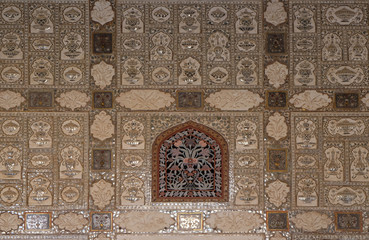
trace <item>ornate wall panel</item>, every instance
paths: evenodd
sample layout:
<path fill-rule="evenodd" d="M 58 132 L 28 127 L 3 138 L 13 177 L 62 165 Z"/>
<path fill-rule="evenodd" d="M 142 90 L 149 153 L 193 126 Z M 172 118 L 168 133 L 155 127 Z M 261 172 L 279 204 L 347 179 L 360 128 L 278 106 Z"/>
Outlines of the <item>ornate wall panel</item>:
<path fill-rule="evenodd" d="M 368 51 L 369 33 L 368 18 L 369 2 L 365 0 L 238 0 L 226 1 L 215 0 L 193 1 L 179 0 L 157 1 L 131 0 L 2 0 L 0 7 L 0 239 L 63 239 L 87 240 L 196 239 L 295 240 L 320 239 L 369 240 L 369 102 Z"/>

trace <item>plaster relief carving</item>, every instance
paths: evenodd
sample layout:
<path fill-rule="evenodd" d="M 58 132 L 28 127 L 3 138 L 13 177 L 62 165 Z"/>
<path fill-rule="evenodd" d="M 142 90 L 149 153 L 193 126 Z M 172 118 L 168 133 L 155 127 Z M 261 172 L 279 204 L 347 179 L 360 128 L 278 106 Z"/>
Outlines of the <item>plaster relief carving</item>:
<path fill-rule="evenodd" d="M 22 75 L 22 71 L 18 68 L 14 66 L 9 66 L 11 67 L 5 67 L 1 72 L 1 76 L 4 81 L 10 84 L 12 83 L 16 83 L 17 82 L 21 79 Z"/>
<path fill-rule="evenodd" d="M 12 230 L 17 230 L 20 225 L 24 223 L 23 222 L 19 217 L 18 215 L 9 213 L 10 212 L 5 212 L 1 214 L 0 215 L 0 230 L 3 231 L 8 232 Z"/>
<path fill-rule="evenodd" d="M 61 59 L 64 60 L 79 60 L 84 59 L 84 52 L 82 42 L 83 44 L 83 39 L 81 35 L 75 32 L 68 32 L 63 39 L 63 48 L 61 51 Z"/>
<path fill-rule="evenodd" d="M 236 146 L 236 150 L 257 149 L 258 147 L 257 130 L 257 126 L 254 122 L 247 120 L 245 120 L 237 124 L 237 131 Z"/>
<path fill-rule="evenodd" d="M 122 84 L 125 85 L 143 85 L 144 83 L 144 76 L 143 76 L 141 68 L 144 66 L 142 64 L 138 59 L 134 58 L 129 58 L 124 62 L 123 67 L 124 67 L 122 75 Z"/>
<path fill-rule="evenodd" d="M 179 84 L 182 85 L 188 84 L 189 85 L 199 85 L 201 84 L 201 80 L 202 78 L 199 71 L 200 67 L 200 63 L 195 59 L 191 57 L 184 59 L 180 64 L 181 69 L 181 73 L 179 77 Z"/>
<path fill-rule="evenodd" d="M 39 175 L 31 180 L 30 183 L 32 191 L 30 193 L 28 197 L 28 205 L 31 206 L 51 206 L 53 201 L 53 196 L 51 191 L 49 190 L 51 182 L 49 179 L 41 175 Z"/>
<path fill-rule="evenodd" d="M 67 120 L 63 122 L 61 128 L 63 133 L 68 136 L 72 136 L 76 135 L 80 132 L 81 128 L 81 126 L 79 122 L 74 120 Z"/>
<path fill-rule="evenodd" d="M 197 18 L 200 14 L 195 8 L 189 7 L 187 7 L 181 11 L 180 16 L 182 18 L 179 24 L 179 33 L 200 33 L 201 29 L 200 27 L 201 27 L 200 23 Z"/>
<path fill-rule="evenodd" d="M 308 119 L 302 119 L 304 120 L 300 121 L 296 124 L 296 132 L 297 130 L 296 139 L 296 145 L 297 149 L 316 149 L 317 147 L 317 139 L 315 131 L 317 127 L 316 126 L 316 125 L 312 120 Z"/>
<path fill-rule="evenodd" d="M 343 167 L 342 160 L 343 162 L 342 155 L 341 157 L 342 152 L 341 150 L 335 147 L 331 147 L 327 149 L 326 148 L 325 153 L 327 160 L 324 165 L 324 177 L 326 181 L 343 181 Z"/>
<path fill-rule="evenodd" d="M 9 109 L 21 106 L 21 105 L 25 100 L 25 98 L 19 93 L 8 90 L 6 90 L 1 92 L 0 93 L 0 107 L 6 109 L 4 110 L 9 110 Z"/>
<path fill-rule="evenodd" d="M 116 98 L 116 101 L 123 107 L 128 108 L 132 110 L 158 110 L 162 108 L 169 107 L 175 100 L 170 94 L 157 90 L 129 90 L 131 91 L 121 93 L 119 97 Z"/>
<path fill-rule="evenodd" d="M 323 40 L 324 46 L 322 50 L 322 59 L 326 61 L 335 61 L 342 60 L 342 49 L 340 45 L 341 43 L 341 39 L 338 35 L 333 33 L 328 33 L 330 34 L 325 35 Z"/>
<path fill-rule="evenodd" d="M 160 32 L 156 34 L 151 39 L 154 45 L 150 52 L 150 60 L 154 61 L 163 60 L 161 61 L 169 60 L 167 61 L 172 60 L 173 55 L 172 51 L 169 47 L 169 45 L 172 40 L 170 36 L 165 33 L 161 32 Z"/>
<path fill-rule="evenodd" d="M 174 219 L 170 215 L 166 213 L 149 211 L 136 211 L 134 212 L 127 212 L 121 215 L 115 219 L 115 223 L 119 225 L 120 227 L 132 232 L 156 232 L 165 228 L 169 228 L 169 226 L 175 223 Z"/>
<path fill-rule="evenodd" d="M 296 107 L 299 108 L 303 108 L 312 111 L 328 106 L 332 101 L 327 94 L 323 94 L 318 92 L 314 90 L 307 90 L 303 92 L 298 94 L 293 95 L 293 97 L 288 101 L 291 103 Z"/>
<path fill-rule="evenodd" d="M 315 70 L 315 65 L 309 61 L 305 60 L 304 60 L 295 65 L 297 66 L 295 68 L 296 73 L 294 76 L 294 82 L 295 86 L 312 86 L 316 85 L 316 76 L 314 72 Z"/>
<path fill-rule="evenodd" d="M 91 133 L 93 136 L 101 141 L 103 141 L 107 139 L 112 137 L 114 134 L 114 126 L 111 119 L 111 116 L 104 111 L 103 111 L 96 115 L 94 120 L 91 126 Z"/>
<path fill-rule="evenodd" d="M 80 195 L 80 191 L 75 187 L 71 186 L 66 186 L 68 187 L 63 188 L 61 192 L 61 196 L 62 200 L 66 202 L 67 203 L 73 203 L 77 201 L 79 199 Z"/>
<path fill-rule="evenodd" d="M 152 11 L 152 17 L 156 22 L 161 23 L 166 22 L 171 17 L 171 13 L 169 9 L 165 7 L 161 6 L 160 6 L 156 8 Z"/>
<path fill-rule="evenodd" d="M 60 169 L 59 171 L 60 175 L 60 179 L 82 179 L 82 174 L 83 168 L 81 164 L 81 151 L 77 148 L 73 146 L 69 146 L 63 149 L 62 150 L 60 154 L 62 159 L 62 160 L 60 164 Z"/>
<path fill-rule="evenodd" d="M 54 83 L 54 77 L 52 73 L 52 66 L 51 62 L 47 59 L 43 58 L 38 58 L 33 62 L 32 67 L 32 73 L 30 76 L 30 84 L 33 85 L 53 85 Z"/>
<path fill-rule="evenodd" d="M 113 10 L 110 2 L 105 0 L 99 0 L 95 2 L 93 9 L 91 12 L 91 19 L 96 22 L 100 23 L 102 25 L 107 24 L 105 23 L 111 22 L 114 18 L 114 12 Z"/>
<path fill-rule="evenodd" d="M 112 83 L 112 79 L 115 74 L 115 71 L 113 65 L 108 64 L 104 61 L 102 61 L 98 64 L 96 64 L 92 67 L 91 72 L 91 74 L 94 79 L 96 85 L 102 89 L 108 86 Z"/>
<path fill-rule="evenodd" d="M 260 106 L 258 105 L 264 101 L 259 95 L 248 90 L 222 90 L 212 94 L 204 100 L 212 107 L 218 108 L 221 110 L 246 111 L 254 107 Z"/>
<path fill-rule="evenodd" d="M 333 68 L 329 68 L 328 72 L 327 73 L 327 77 L 328 81 L 334 84 L 338 84 L 346 86 L 351 85 L 357 83 L 361 83 L 363 80 L 365 76 L 364 75 L 364 71 L 360 68 L 353 68 L 349 66 L 342 66 L 338 68 L 331 67 Z"/>
<path fill-rule="evenodd" d="M 280 207 L 283 203 L 287 202 L 287 198 L 289 191 L 290 193 L 290 189 L 287 184 L 288 183 L 283 182 L 278 179 L 276 181 L 269 183 L 265 190 L 266 193 L 269 199 L 269 202 L 273 204 L 277 207 Z"/>
<path fill-rule="evenodd" d="M 230 61 L 230 53 L 228 49 L 229 48 L 229 44 L 228 43 L 229 39 L 224 33 L 220 31 L 213 32 L 210 36 L 208 41 L 210 45 L 210 47 L 208 51 L 207 56 L 208 61 L 220 62 L 225 61 Z"/>
<path fill-rule="evenodd" d="M 209 10 L 208 15 L 209 19 L 215 23 L 220 23 L 227 19 L 228 15 L 227 11 L 222 7 L 213 7 Z"/>
<path fill-rule="evenodd" d="M 210 217 L 206 221 L 207 225 L 208 224 L 213 228 L 219 229 L 226 233 L 242 233 L 247 232 L 253 229 L 261 226 L 264 222 L 260 215 L 253 213 L 244 212 L 240 211 L 225 211 L 223 212 L 217 212 L 210 215 Z"/>
<path fill-rule="evenodd" d="M 298 188 L 296 205 L 298 206 L 313 207 L 318 207 L 318 203 L 317 182 L 312 178 L 304 178 L 299 180 L 297 186 Z"/>
<path fill-rule="evenodd" d="M 109 205 L 111 201 L 114 194 L 114 188 L 111 183 L 101 179 L 101 180 L 93 184 L 91 188 L 90 189 L 90 194 L 92 198 L 94 205 L 96 205 L 99 209 L 103 209 L 108 205 Z"/>
<path fill-rule="evenodd" d="M 21 179 L 21 171 L 22 167 L 21 162 L 21 152 L 20 150 L 16 148 L 11 146 L 7 146 L 0 151 L 0 157 L 1 161 L 0 166 L 0 179 Z"/>
<path fill-rule="evenodd" d="M 246 57 L 242 59 L 238 62 L 237 67 L 238 70 L 236 78 L 238 82 L 236 83 L 238 84 L 253 85 L 257 85 L 258 81 L 257 67 L 255 63 L 252 59 Z"/>
<path fill-rule="evenodd" d="M 21 127 L 18 121 L 14 120 L 5 120 L 2 125 L 1 128 L 5 135 L 12 136 L 18 134 L 21 128 Z"/>
<path fill-rule="evenodd" d="M 283 138 L 287 137 L 287 133 L 288 127 L 286 123 L 285 119 L 280 113 L 276 112 L 271 116 L 269 117 L 269 121 L 267 126 L 266 127 L 266 131 L 268 135 L 278 141 L 279 140 Z"/>
<path fill-rule="evenodd" d="M 88 101 L 89 101 L 89 98 L 86 93 L 81 92 L 74 90 L 64 93 L 61 94 L 60 97 L 56 98 L 56 100 L 60 105 L 60 106 L 68 108 L 72 110 L 73 111 L 78 108 L 84 107 L 86 106 Z"/>
<path fill-rule="evenodd" d="M 333 7 L 328 8 L 325 15 L 326 19 L 331 23 L 337 23 L 344 26 L 352 24 L 357 24 L 361 22 L 364 16 L 363 15 L 363 11 L 359 8 L 352 8 L 348 6 L 340 6 L 335 8 Z"/>
<path fill-rule="evenodd" d="M 294 222 L 296 226 L 296 227 L 308 232 L 313 232 L 317 231 L 321 229 L 327 229 L 332 222 L 332 220 L 325 214 L 313 211 L 314 212 L 308 212 L 297 214 L 296 217 L 292 218 L 292 222 Z"/>
<path fill-rule="evenodd" d="M 35 122 L 31 125 L 31 129 L 33 132 L 29 140 L 29 148 L 41 148 L 39 149 L 47 148 L 51 148 L 52 146 L 52 138 L 50 135 L 51 126 L 49 123 L 42 121 L 37 121 L 39 122 Z"/>
<path fill-rule="evenodd" d="M 133 7 L 130 8 L 123 12 L 123 16 L 124 18 L 122 24 L 122 32 L 125 33 L 143 33 L 144 31 L 144 25 L 142 19 L 142 12 L 137 9 Z"/>
<path fill-rule="evenodd" d="M 11 205 L 15 203 L 19 198 L 21 193 L 19 191 L 17 188 L 10 186 L 5 186 L 0 192 L 0 198 L 2 202 L 6 205 Z"/>
<path fill-rule="evenodd" d="M 369 107 L 369 93 L 367 93 L 364 98 L 361 99 L 361 101 L 367 106 L 365 107 Z"/>
<path fill-rule="evenodd" d="M 366 46 L 367 41 L 366 37 L 360 34 L 354 34 L 356 35 L 350 37 L 349 41 L 350 45 L 349 50 L 349 60 L 352 61 L 367 61 L 368 59 L 368 49 Z"/>
<path fill-rule="evenodd" d="M 246 7 L 247 8 L 243 8 L 236 13 L 237 18 L 238 18 L 235 25 L 236 29 L 236 33 L 240 33 L 257 34 L 257 24 L 256 17 L 257 15 L 255 11 Z"/>
<path fill-rule="evenodd" d="M 1 40 L 1 42 L 0 47 L 1 45 L 0 54 L 0 59 L 6 59 L 13 60 L 11 59 L 18 60 L 23 59 L 23 52 L 21 48 L 21 38 L 18 34 L 14 33 L 6 33 Z"/>
<path fill-rule="evenodd" d="M 310 8 L 303 7 L 294 12 L 295 17 L 294 24 L 294 31 L 295 33 L 304 32 L 314 33 L 316 30 L 316 26 L 314 18 L 314 12 L 309 9 Z"/>
<path fill-rule="evenodd" d="M 83 215 L 72 212 L 70 212 L 68 213 L 59 215 L 54 221 L 54 224 L 58 226 L 61 230 L 62 229 L 73 232 L 72 231 L 80 230 L 84 228 L 84 226 L 88 224 L 88 221 Z"/>
<path fill-rule="evenodd" d="M 142 188 L 144 183 L 140 178 L 133 176 L 124 179 L 122 184 L 123 190 L 122 194 L 121 195 L 121 205 L 144 205 L 145 200 L 145 196 Z"/>
<path fill-rule="evenodd" d="M 33 33 L 53 33 L 54 31 L 54 25 L 50 18 L 52 17 L 52 14 L 49 9 L 43 7 L 39 7 L 32 12 L 32 17 L 33 17 L 30 28 L 32 34 Z"/>
<path fill-rule="evenodd" d="M 287 13 L 284 8 L 283 3 L 278 0 L 272 0 L 267 3 L 267 7 L 265 12 L 264 13 L 264 17 L 267 22 L 272 24 L 275 26 L 276 26 L 283 23 L 287 20 Z"/>
<path fill-rule="evenodd" d="M 365 129 L 365 125 L 363 121 L 361 120 L 357 120 L 349 118 L 343 118 L 339 120 L 329 120 L 327 128 L 328 132 L 332 135 L 338 135 L 346 137 L 355 135 L 359 136 L 363 134 Z"/>
<path fill-rule="evenodd" d="M 345 206 L 360 205 L 364 203 L 366 199 L 366 195 L 364 191 L 361 189 L 354 189 L 350 187 L 345 187 L 337 188 L 339 187 L 334 187 L 329 190 L 328 197 L 328 199 L 331 204 Z"/>
<path fill-rule="evenodd" d="M 265 74 L 269 80 L 269 84 L 270 84 L 277 89 L 282 85 L 285 83 L 288 72 L 287 66 L 277 61 L 274 62 L 274 63 L 267 66 L 265 70 Z"/>
<path fill-rule="evenodd" d="M 144 149 L 145 147 L 145 140 L 143 134 L 144 126 L 142 123 L 135 120 L 131 120 L 133 121 L 126 122 L 123 126 L 124 133 L 122 141 L 122 149 Z"/>
<path fill-rule="evenodd" d="M 258 204 L 257 181 L 252 178 L 246 177 L 242 177 L 237 181 L 237 185 L 239 189 L 237 192 L 235 199 L 235 205 L 258 205 Z"/>
<path fill-rule="evenodd" d="M 351 164 L 350 169 L 351 182 L 352 181 L 363 181 L 368 182 L 369 180 L 369 165 L 367 157 L 368 155 L 368 149 L 360 146 L 353 149 L 351 154 L 353 155 L 354 159 Z"/>
<path fill-rule="evenodd" d="M 22 13 L 20 9 L 18 7 L 14 6 L 9 6 L 7 7 L 6 7 L 2 10 L 1 15 L 2 17 L 6 22 L 13 23 L 17 22 L 22 17 Z"/>

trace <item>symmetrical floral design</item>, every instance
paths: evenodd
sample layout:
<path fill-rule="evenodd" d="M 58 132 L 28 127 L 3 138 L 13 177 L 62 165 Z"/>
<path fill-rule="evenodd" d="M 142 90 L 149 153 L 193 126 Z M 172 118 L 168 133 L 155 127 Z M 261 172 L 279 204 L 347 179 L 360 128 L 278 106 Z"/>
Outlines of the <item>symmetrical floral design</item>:
<path fill-rule="evenodd" d="M 314 90 L 307 90 L 303 92 L 295 95 L 291 98 L 289 102 L 293 104 L 295 107 L 299 108 L 303 108 L 312 111 L 328 106 L 332 101 L 327 94 L 320 93 Z"/>
<path fill-rule="evenodd" d="M 254 107 L 260 106 L 258 105 L 264 101 L 259 95 L 248 90 L 222 90 L 212 94 L 207 98 L 205 100 L 210 106 L 224 110 L 242 111 L 246 111 Z"/>
<path fill-rule="evenodd" d="M 111 116 L 104 111 L 103 111 L 96 115 L 94 120 L 91 126 L 91 134 L 96 138 L 102 141 L 103 141 L 113 136 L 114 132 L 114 126 L 111 119 Z"/>
<path fill-rule="evenodd" d="M 269 122 L 267 126 L 266 127 L 266 131 L 268 135 L 278 141 L 279 140 L 287 136 L 287 132 L 288 128 L 285 118 L 279 113 L 277 112 L 270 116 L 269 118 Z"/>
<path fill-rule="evenodd" d="M 70 212 L 68 213 L 59 215 L 54 221 L 54 224 L 58 226 L 60 229 L 64 229 L 68 231 L 82 230 L 85 225 L 87 225 L 88 221 L 83 215 L 72 212 Z"/>
<path fill-rule="evenodd" d="M 0 215 L 0 230 L 3 231 L 7 232 L 9 231 L 18 229 L 18 228 L 23 222 L 19 217 L 18 215 L 9 213 L 10 212 L 5 212 L 1 214 Z"/>
<path fill-rule="evenodd" d="M 288 70 L 286 65 L 281 63 L 277 61 L 274 62 L 274 63 L 267 66 L 265 70 L 265 74 L 269 80 L 269 84 L 278 89 L 279 87 L 285 83 L 286 78 L 288 74 Z"/>
<path fill-rule="evenodd" d="M 114 188 L 111 183 L 101 179 L 101 180 L 93 184 L 91 188 L 90 189 L 90 193 L 92 197 L 94 203 L 98 208 L 103 209 L 108 205 L 109 205 L 113 195 L 114 195 Z"/>
<path fill-rule="evenodd" d="M 272 24 L 275 26 L 280 25 L 278 24 L 284 23 L 287 19 L 287 13 L 284 8 L 283 6 L 283 2 L 281 2 L 278 0 L 271 0 L 271 1 L 267 3 L 267 8 L 265 12 L 264 13 L 264 17 L 267 22 Z"/>
<path fill-rule="evenodd" d="M 213 228 L 219 229 L 226 233 L 242 233 L 247 232 L 263 225 L 263 220 L 259 214 L 240 211 L 229 211 L 227 212 L 219 212 L 211 214 L 209 218 L 205 221 Z"/>
<path fill-rule="evenodd" d="M 64 93 L 61 94 L 60 97 L 56 98 L 56 100 L 60 105 L 60 106 L 68 108 L 72 110 L 73 111 L 78 108 L 87 106 L 86 105 L 89 100 L 89 98 L 86 93 L 81 92 L 79 91 L 74 90 Z"/>
<path fill-rule="evenodd" d="M 102 61 L 98 64 L 96 64 L 92 67 L 91 72 L 91 74 L 94 79 L 96 85 L 100 87 L 102 89 L 111 84 L 113 76 L 115 75 L 115 71 L 113 65 L 108 64 L 104 61 Z"/>
<path fill-rule="evenodd" d="M 133 212 L 122 213 L 119 217 L 115 219 L 115 223 L 119 225 L 120 227 L 132 232 L 156 232 L 165 228 L 167 228 L 171 225 L 175 223 L 174 219 L 170 215 L 166 213 L 149 211 L 137 211 Z"/>
<path fill-rule="evenodd" d="M 332 220 L 325 214 L 324 214 L 317 212 L 304 212 L 306 213 L 301 213 L 296 215 L 292 220 L 295 224 L 297 228 L 301 228 L 304 231 L 313 232 L 322 229 L 326 229 L 332 222 Z"/>
<path fill-rule="evenodd" d="M 0 107 L 5 109 L 8 110 L 12 108 L 20 106 L 25 100 L 25 98 L 19 93 L 14 92 L 9 90 L 4 91 L 0 92 Z"/>
<path fill-rule="evenodd" d="M 288 187 L 287 183 L 283 182 L 278 179 L 276 181 L 272 182 L 266 187 L 265 191 L 269 199 L 269 202 L 273 204 L 277 207 L 279 207 L 284 203 L 287 201 L 287 197 L 289 192 L 290 192 L 290 188 Z"/>
<path fill-rule="evenodd" d="M 113 10 L 110 2 L 106 0 L 99 0 L 95 2 L 93 9 L 91 12 L 91 16 L 92 20 L 101 24 L 102 25 L 103 25 L 113 20 L 114 18 L 114 12 Z"/>
<path fill-rule="evenodd" d="M 170 94 L 157 90 L 132 90 L 127 92 L 122 93 L 116 100 L 121 106 L 128 108 L 132 110 L 158 110 L 170 106 L 175 100 Z"/>
<path fill-rule="evenodd" d="M 153 147 L 153 179 L 152 188 L 154 201 L 225 201 L 228 199 L 227 186 L 228 153 L 227 144 L 222 136 L 213 130 L 203 125 L 192 122 L 188 122 L 183 124 L 176 126 L 160 134 L 154 142 Z"/>

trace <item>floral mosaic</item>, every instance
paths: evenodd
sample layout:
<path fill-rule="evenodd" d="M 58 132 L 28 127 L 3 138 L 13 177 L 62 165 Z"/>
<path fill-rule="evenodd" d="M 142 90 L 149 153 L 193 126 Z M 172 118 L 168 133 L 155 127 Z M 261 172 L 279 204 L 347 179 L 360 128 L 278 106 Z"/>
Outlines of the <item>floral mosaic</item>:
<path fill-rule="evenodd" d="M 369 240 L 369 134 L 368 17 L 369 3 L 365 0 L 230 0 L 177 1 L 113 0 L 5 0 L 0 2 L 0 239 L 153 240 L 163 239 L 228 240 L 306 240 L 311 239 Z"/>

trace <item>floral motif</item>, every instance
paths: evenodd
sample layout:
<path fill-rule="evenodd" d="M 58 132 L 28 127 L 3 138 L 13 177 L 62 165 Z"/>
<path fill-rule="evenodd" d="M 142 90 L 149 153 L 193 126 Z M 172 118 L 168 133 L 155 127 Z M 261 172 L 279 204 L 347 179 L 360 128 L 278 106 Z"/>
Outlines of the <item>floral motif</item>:
<path fill-rule="evenodd" d="M 169 93 L 165 93 L 158 90 L 132 90 L 127 92 L 122 93 L 116 100 L 121 106 L 128 108 L 132 110 L 158 110 L 165 107 L 169 107 L 175 100 Z"/>
<path fill-rule="evenodd" d="M 75 212 L 71 212 L 64 214 L 60 215 L 54 220 L 54 224 L 56 224 L 60 229 L 64 229 L 70 231 L 80 230 L 83 229 L 84 226 L 87 225 L 88 221 L 83 215 L 74 213 Z"/>
<path fill-rule="evenodd" d="M 221 91 L 211 94 L 205 101 L 210 104 L 211 107 L 219 108 L 219 109 L 223 110 L 246 111 L 254 107 L 257 107 L 263 100 L 259 95 L 250 91 L 246 90 L 221 90 Z"/>
<path fill-rule="evenodd" d="M 271 2 L 268 2 L 266 11 L 264 13 L 264 17 L 266 20 L 268 22 L 276 26 L 280 24 L 285 22 L 287 18 L 287 13 L 284 8 L 283 6 L 283 2 L 279 2 L 279 0 L 271 0 Z"/>
<path fill-rule="evenodd" d="M 220 212 L 212 214 L 210 216 L 206 221 L 212 228 L 216 228 L 221 230 L 226 233 L 237 232 L 247 232 L 253 229 L 262 225 L 263 224 L 263 220 L 260 215 L 253 213 L 244 212 L 238 211 L 230 211 L 228 212 Z"/>
<path fill-rule="evenodd" d="M 332 221 L 326 214 L 322 214 L 318 212 L 307 212 L 305 213 L 297 214 L 292 220 L 295 224 L 297 228 L 300 228 L 305 231 L 312 232 L 322 229 L 326 229 L 332 222 Z"/>
<path fill-rule="evenodd" d="M 268 65 L 265 70 L 265 74 L 269 80 L 269 84 L 278 89 L 279 87 L 285 83 L 286 78 L 288 74 L 288 71 L 287 66 L 277 61 L 272 64 Z"/>
<path fill-rule="evenodd" d="M 156 232 L 165 228 L 167 228 L 171 225 L 175 223 L 174 219 L 168 214 L 160 212 L 148 211 L 142 211 L 140 212 L 129 212 L 122 214 L 117 218 L 116 217 L 115 223 L 121 227 L 133 232 Z"/>
<path fill-rule="evenodd" d="M 108 205 L 109 205 L 113 195 L 114 195 L 114 188 L 111 183 L 108 182 L 102 179 L 98 182 L 93 184 L 91 188 L 90 189 L 90 193 L 92 197 L 94 203 L 98 208 L 102 209 Z"/>
<path fill-rule="evenodd" d="M 74 90 L 64 93 L 61 94 L 60 97 L 56 98 L 56 101 L 63 107 L 65 107 L 70 109 L 73 111 L 77 108 L 86 106 L 88 101 L 89 101 L 89 98 L 86 93 L 81 92 Z"/>
<path fill-rule="evenodd" d="M 277 180 L 269 184 L 265 191 L 267 194 L 269 198 L 269 202 L 270 202 L 276 206 L 276 207 L 280 207 L 281 205 L 287 201 L 287 196 L 290 191 L 290 190 L 287 184 L 277 179 Z"/>
<path fill-rule="evenodd" d="M 91 12 L 91 16 L 92 20 L 101 24 L 102 25 L 103 25 L 113 20 L 114 16 L 114 12 L 113 10 L 110 2 L 105 0 L 99 0 L 97 1 L 96 1 L 92 11 Z"/>
<path fill-rule="evenodd" d="M 115 73 L 113 65 L 107 64 L 106 62 L 102 61 L 98 64 L 96 64 L 92 67 L 91 74 L 94 79 L 96 85 L 100 87 L 102 89 L 111 84 L 113 76 L 115 75 Z"/>
<path fill-rule="evenodd" d="M 4 91 L 0 92 L 0 107 L 5 109 L 8 110 L 12 108 L 17 107 L 21 105 L 21 103 L 25 101 L 25 98 L 19 93 L 14 92 L 9 90 Z"/>
<path fill-rule="evenodd" d="M 368 94 L 367 93 L 363 99 L 362 97 L 362 101 L 368 108 L 369 106 L 369 93 Z"/>
<path fill-rule="evenodd" d="M 113 136 L 114 132 L 114 126 L 111 119 L 111 116 L 104 111 L 103 111 L 96 115 L 92 125 L 91 126 L 91 134 L 96 138 L 102 141 L 103 141 Z"/>
<path fill-rule="evenodd" d="M 290 100 L 289 102 L 293 104 L 295 107 L 299 108 L 303 108 L 312 111 L 316 110 L 320 108 L 328 106 L 332 101 L 327 94 L 323 94 L 318 92 L 314 90 L 307 90 L 299 94 L 294 95 Z"/>
<path fill-rule="evenodd" d="M 17 230 L 18 228 L 23 222 L 18 216 L 19 215 L 8 213 L 10 212 L 7 212 L 0 214 L 0 230 L 6 232 L 12 230 Z"/>
<path fill-rule="evenodd" d="M 269 122 L 267 126 L 266 127 L 266 131 L 268 135 L 278 141 L 279 140 L 287 136 L 287 130 L 288 128 L 285 119 L 280 113 L 276 112 L 271 116 L 269 118 Z"/>

